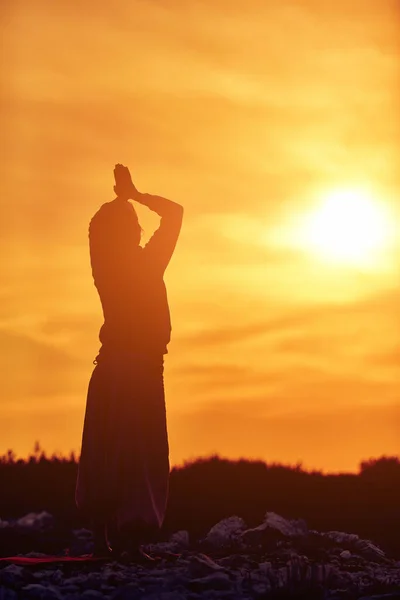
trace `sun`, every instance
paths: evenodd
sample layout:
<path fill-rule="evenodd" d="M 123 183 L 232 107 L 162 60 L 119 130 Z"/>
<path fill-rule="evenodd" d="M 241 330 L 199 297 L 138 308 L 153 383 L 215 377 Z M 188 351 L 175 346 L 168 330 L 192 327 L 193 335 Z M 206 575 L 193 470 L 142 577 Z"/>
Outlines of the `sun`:
<path fill-rule="evenodd" d="M 331 262 L 358 265 L 364 265 L 376 262 L 387 247 L 392 235 L 392 221 L 383 203 L 375 199 L 366 191 L 347 189 L 331 191 L 323 197 L 310 213 L 306 215 L 300 226 L 301 245 L 306 249 L 321 258 Z"/>

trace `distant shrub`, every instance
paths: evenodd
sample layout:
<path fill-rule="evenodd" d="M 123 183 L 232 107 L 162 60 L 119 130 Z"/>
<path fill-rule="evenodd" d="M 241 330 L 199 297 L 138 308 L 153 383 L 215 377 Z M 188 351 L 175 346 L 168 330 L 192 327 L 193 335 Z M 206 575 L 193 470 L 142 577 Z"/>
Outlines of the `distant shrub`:
<path fill-rule="evenodd" d="M 266 511 L 276 512 L 286 518 L 304 518 L 309 528 L 321 531 L 338 530 L 356 533 L 379 544 L 389 552 L 400 551 L 400 541 L 393 525 L 400 517 L 400 458 L 385 456 L 360 462 L 360 473 L 330 474 L 304 470 L 300 463 L 293 466 L 247 459 L 231 460 L 214 455 L 186 461 L 183 465 L 174 467 L 171 471 L 169 501 L 163 530 L 166 536 L 169 532 L 186 528 L 191 535 L 202 537 L 218 520 L 235 515 L 242 518 L 250 528 L 262 522 Z M 46 510 L 68 526 L 78 527 L 88 525 L 75 506 L 75 488 L 78 464 L 78 459 L 72 451 L 67 457 L 56 454 L 48 457 L 37 441 L 32 454 L 25 459 L 18 459 L 11 449 L 0 457 L 0 519 L 16 518 L 28 513 Z"/>
<path fill-rule="evenodd" d="M 362 461 L 360 464 L 360 473 L 363 477 L 367 477 L 370 479 L 376 479 L 392 481 L 396 480 L 400 480 L 400 457 L 392 456 L 383 456 L 379 458 L 372 458 L 366 461 Z"/>

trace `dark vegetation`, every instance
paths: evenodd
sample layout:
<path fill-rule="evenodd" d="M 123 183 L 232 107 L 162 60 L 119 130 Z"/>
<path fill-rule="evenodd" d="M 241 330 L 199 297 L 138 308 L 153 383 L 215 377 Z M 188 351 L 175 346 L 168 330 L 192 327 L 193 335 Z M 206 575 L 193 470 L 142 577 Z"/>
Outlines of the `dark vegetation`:
<path fill-rule="evenodd" d="M 204 536 L 213 525 L 223 518 L 234 515 L 242 517 L 249 527 L 261 524 L 267 509 L 288 518 L 304 518 L 310 529 L 321 531 L 337 530 L 357 534 L 376 543 L 391 557 L 400 558 L 400 457 L 385 457 L 361 462 L 358 474 L 323 474 L 317 471 L 304 471 L 299 464 L 294 467 L 244 459 L 235 461 L 213 456 L 186 463 L 181 467 L 176 467 L 171 471 L 169 504 L 163 534 L 186 528 L 195 538 Z M 16 460 L 12 450 L 0 458 L 0 518 L 4 520 L 18 518 L 30 512 L 48 511 L 66 529 L 90 526 L 75 508 L 74 495 L 78 461 L 73 453 L 68 457 L 54 455 L 48 458 L 36 443 L 34 453 L 25 460 Z"/>

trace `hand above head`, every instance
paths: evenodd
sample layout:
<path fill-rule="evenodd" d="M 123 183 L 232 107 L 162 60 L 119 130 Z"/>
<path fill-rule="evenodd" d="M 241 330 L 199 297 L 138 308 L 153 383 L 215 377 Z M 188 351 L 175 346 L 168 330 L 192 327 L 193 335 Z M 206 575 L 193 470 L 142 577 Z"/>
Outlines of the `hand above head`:
<path fill-rule="evenodd" d="M 133 200 L 147 207 L 151 210 L 155 212 L 160 216 L 165 217 L 171 216 L 175 220 L 176 216 L 181 222 L 183 213 L 183 207 L 177 203 L 157 195 L 139 192 L 132 182 L 131 176 L 128 167 L 121 164 L 116 164 L 114 170 L 115 183 L 114 190 L 117 195 L 117 199 L 123 201 Z"/>
<path fill-rule="evenodd" d="M 130 173 L 128 167 L 121 164 L 116 164 L 114 170 L 114 174 L 115 182 L 114 191 L 117 195 L 118 199 L 127 201 L 131 199 L 135 200 L 140 194 L 134 185 L 132 181 Z"/>

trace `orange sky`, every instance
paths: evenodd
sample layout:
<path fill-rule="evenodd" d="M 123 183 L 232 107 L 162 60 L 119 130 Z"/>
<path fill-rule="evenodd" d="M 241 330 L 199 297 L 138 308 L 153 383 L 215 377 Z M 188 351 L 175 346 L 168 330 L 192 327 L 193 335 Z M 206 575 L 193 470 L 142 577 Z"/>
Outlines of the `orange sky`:
<path fill-rule="evenodd" d="M 371 186 L 378 202 L 396 206 L 399 195 L 399 6 L 396 0 L 266 2 L 262 0 L 151 1 L 124 0 L 114 3 L 89 1 L 5 0 L 1 6 L 3 53 L 1 97 L 3 144 L 1 171 L 0 341 L 2 380 L 0 454 L 12 447 L 21 456 L 31 451 L 37 438 L 47 451 L 79 451 L 88 382 L 99 346 L 98 331 L 102 323 L 101 306 L 91 279 L 87 235 L 89 219 L 102 203 L 112 199 L 112 168 L 117 161 L 128 165 L 139 190 L 164 195 L 185 205 L 185 220 L 177 250 L 165 276 L 174 328 L 165 367 L 171 463 L 213 452 L 230 457 L 249 456 L 325 470 L 356 470 L 361 459 L 400 452 L 400 381 L 399 254 L 389 252 L 379 268 L 329 264 L 294 248 L 280 236 L 290 219 L 305 212 L 314 198 L 349 184 Z M 158 223 L 157 218 L 140 206 L 138 212 L 147 237 Z"/>

